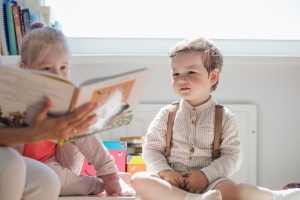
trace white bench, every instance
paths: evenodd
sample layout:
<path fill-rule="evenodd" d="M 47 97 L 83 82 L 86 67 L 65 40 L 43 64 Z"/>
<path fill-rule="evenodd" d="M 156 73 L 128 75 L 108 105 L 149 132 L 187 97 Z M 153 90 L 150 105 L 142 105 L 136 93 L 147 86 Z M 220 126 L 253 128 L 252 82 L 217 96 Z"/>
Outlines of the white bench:
<path fill-rule="evenodd" d="M 136 198 L 134 197 L 103 197 L 96 195 L 90 195 L 88 196 L 62 196 L 57 199 L 60 200 L 136 200 Z"/>

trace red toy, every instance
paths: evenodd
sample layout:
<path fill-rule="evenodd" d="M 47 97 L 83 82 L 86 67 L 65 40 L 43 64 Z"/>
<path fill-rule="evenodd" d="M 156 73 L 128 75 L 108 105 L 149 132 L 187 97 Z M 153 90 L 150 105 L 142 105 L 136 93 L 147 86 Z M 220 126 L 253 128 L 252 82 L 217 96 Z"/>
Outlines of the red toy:
<path fill-rule="evenodd" d="M 291 183 L 290 183 L 284 186 L 283 189 L 299 188 L 300 188 L 300 182 L 293 182 Z"/>

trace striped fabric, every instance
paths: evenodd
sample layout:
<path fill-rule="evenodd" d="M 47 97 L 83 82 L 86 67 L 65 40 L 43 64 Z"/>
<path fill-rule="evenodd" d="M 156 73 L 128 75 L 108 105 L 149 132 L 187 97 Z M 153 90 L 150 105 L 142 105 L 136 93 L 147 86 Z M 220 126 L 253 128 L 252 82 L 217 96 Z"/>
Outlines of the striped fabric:
<path fill-rule="evenodd" d="M 238 136 L 238 127 L 233 113 L 225 107 L 223 112 L 221 144 L 220 146 L 221 156 L 212 163 L 212 150 L 214 134 L 215 108 L 216 103 L 211 97 L 206 103 L 194 108 L 186 101 L 182 99 L 179 105 L 174 123 L 170 157 L 169 159 L 170 163 L 174 163 L 179 162 L 191 168 L 197 167 L 205 173 L 210 183 L 221 177 L 229 177 L 240 168 L 242 160 L 241 144 L 240 139 Z M 147 166 L 147 170 L 156 173 L 158 173 L 163 170 L 172 169 L 166 160 L 165 155 L 166 134 L 168 114 L 169 113 L 168 106 L 162 108 L 151 123 L 148 129 L 143 148 L 143 158 Z"/>

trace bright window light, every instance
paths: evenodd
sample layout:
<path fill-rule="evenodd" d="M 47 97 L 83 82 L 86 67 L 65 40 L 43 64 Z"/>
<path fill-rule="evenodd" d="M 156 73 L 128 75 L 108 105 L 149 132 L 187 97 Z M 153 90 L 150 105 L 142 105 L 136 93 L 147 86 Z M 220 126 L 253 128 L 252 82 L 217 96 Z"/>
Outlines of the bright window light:
<path fill-rule="evenodd" d="M 121 0 L 86 0 L 82 1 L 66 0 L 46 0 L 46 4 L 52 7 L 55 13 L 55 19 L 62 24 L 63 32 L 69 37 L 83 37 L 87 38 L 91 37 L 108 38 L 183 38 L 201 36 L 217 39 L 229 39 L 296 40 L 300 40 L 300 1 L 296 0 L 206 0 Z"/>

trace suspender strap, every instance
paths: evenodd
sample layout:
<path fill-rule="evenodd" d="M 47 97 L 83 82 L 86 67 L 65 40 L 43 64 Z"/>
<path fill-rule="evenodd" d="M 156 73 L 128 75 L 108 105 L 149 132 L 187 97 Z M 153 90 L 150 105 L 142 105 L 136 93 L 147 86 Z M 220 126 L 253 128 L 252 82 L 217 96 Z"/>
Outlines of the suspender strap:
<path fill-rule="evenodd" d="M 169 107 L 169 113 L 168 118 L 167 129 L 166 146 L 166 155 L 167 161 L 168 161 L 170 154 L 171 143 L 172 137 L 172 129 L 174 122 L 174 120 L 176 115 L 177 109 L 179 102 L 176 102 L 172 103 Z"/>
<path fill-rule="evenodd" d="M 220 146 L 221 140 L 222 124 L 223 106 L 221 105 L 216 105 L 215 118 L 215 126 L 214 141 L 212 155 L 212 160 L 214 160 L 220 156 Z"/>

